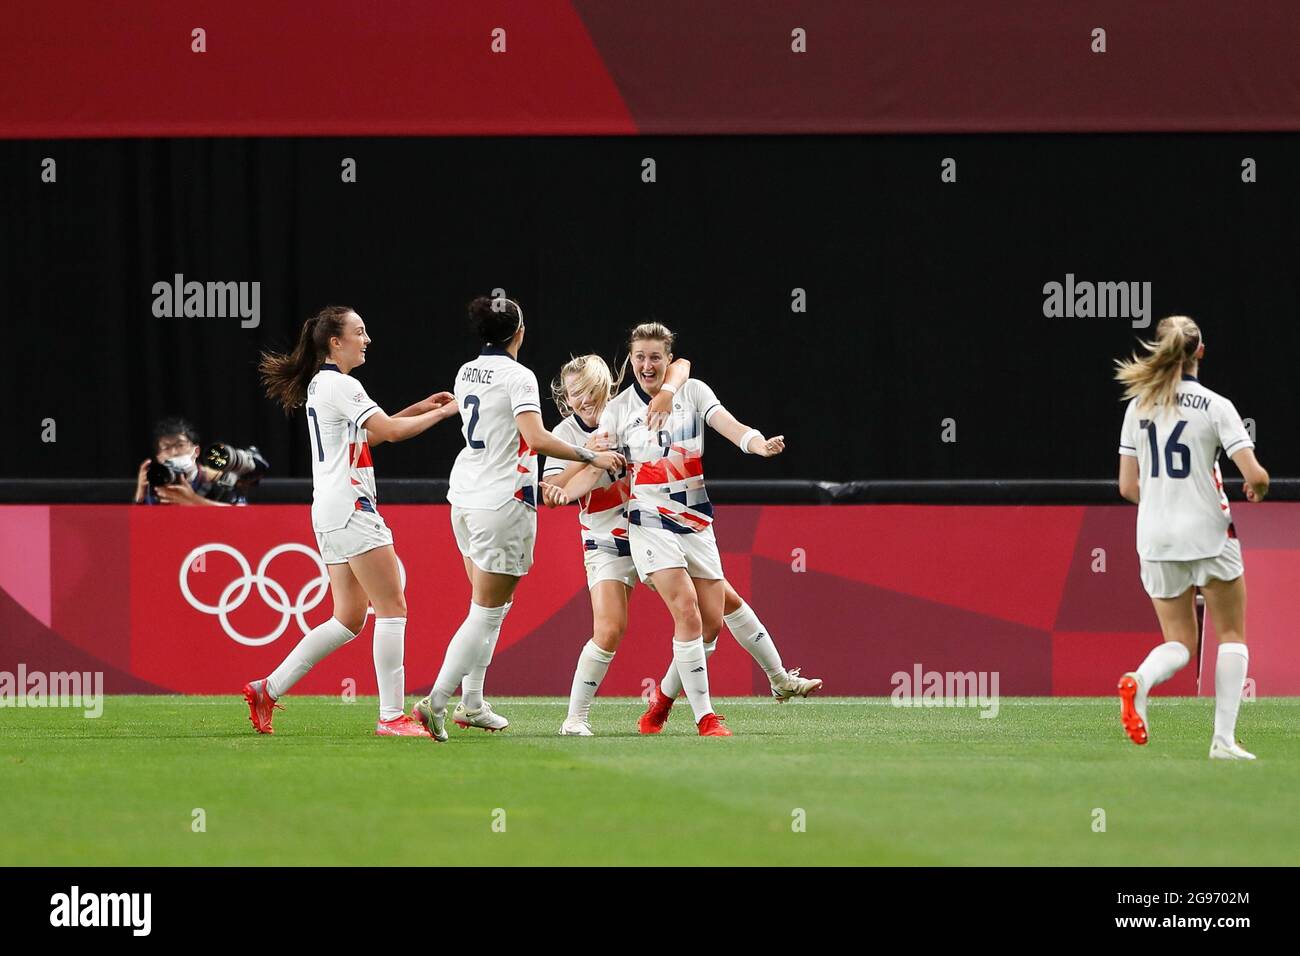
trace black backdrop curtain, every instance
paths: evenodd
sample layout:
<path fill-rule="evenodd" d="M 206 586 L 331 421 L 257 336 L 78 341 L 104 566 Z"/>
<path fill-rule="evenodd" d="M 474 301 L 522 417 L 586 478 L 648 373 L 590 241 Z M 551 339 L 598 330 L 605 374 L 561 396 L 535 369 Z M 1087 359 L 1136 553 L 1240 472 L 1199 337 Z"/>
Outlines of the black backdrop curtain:
<path fill-rule="evenodd" d="M 1151 282 L 1153 317 L 1183 311 L 1201 320 L 1209 349 L 1201 381 L 1228 395 L 1257 426 L 1260 458 L 1277 475 L 1300 474 L 1294 431 L 1300 178 L 1296 135 L 1190 135 L 679 138 L 221 139 L 0 142 L 5 337 L 15 374 L 7 393 L 15 442 L 0 477 L 130 477 L 147 451 L 150 422 L 168 412 L 192 417 L 205 437 L 260 444 L 280 477 L 310 474 L 302 415 L 287 419 L 260 394 L 253 367 L 260 348 L 288 346 L 301 320 L 326 303 L 349 303 L 363 314 L 375 343 L 359 378 L 387 411 L 451 385 L 455 369 L 477 350 L 463 316 L 467 299 L 498 286 L 524 302 L 530 331 L 521 358 L 545 385 L 569 354 L 595 350 L 613 361 L 629 326 L 654 316 L 679 331 L 679 350 L 741 420 L 788 439 L 788 454 L 770 463 L 746 458 L 714 435 L 707 473 L 716 477 L 863 479 L 1113 477 L 1121 410 L 1109 365 L 1141 335 L 1126 318 L 1044 317 L 1045 282 Z M 154 283 L 185 280 L 260 283 L 260 326 L 243 329 L 238 318 L 155 318 Z M 381 477 L 446 477 L 462 438 L 452 425 L 375 453 Z M 343 158 L 357 160 L 357 183 L 341 182 Z M 943 158 L 956 160 L 956 183 L 940 182 Z M 41 182 L 43 158 L 56 160 L 57 182 Z M 1258 183 L 1242 182 L 1243 158 L 1256 161 Z M 791 312 L 793 289 L 806 290 L 807 312 Z M 645 157 L 654 158 L 657 182 L 641 181 Z M 57 441 L 42 442 L 43 420 L 54 419 Z M 955 443 L 941 440 L 947 418 L 955 419 Z"/>

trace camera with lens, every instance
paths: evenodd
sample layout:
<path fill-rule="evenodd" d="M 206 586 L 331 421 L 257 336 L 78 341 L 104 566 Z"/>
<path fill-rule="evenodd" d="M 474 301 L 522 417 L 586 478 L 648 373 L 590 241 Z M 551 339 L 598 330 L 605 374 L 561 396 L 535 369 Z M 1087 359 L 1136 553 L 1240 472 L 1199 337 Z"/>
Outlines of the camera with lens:
<path fill-rule="evenodd" d="M 155 460 L 150 460 L 147 470 L 147 480 L 149 485 L 155 488 L 163 486 L 179 484 L 187 480 L 187 475 L 183 466 L 178 463 L 173 465 L 173 460 L 161 463 Z"/>
<path fill-rule="evenodd" d="M 219 474 L 208 497 L 214 500 L 223 501 L 237 497 L 246 489 L 257 483 L 269 470 L 269 463 L 256 446 L 241 447 L 222 442 L 216 442 L 207 447 L 200 459 L 201 464 Z"/>

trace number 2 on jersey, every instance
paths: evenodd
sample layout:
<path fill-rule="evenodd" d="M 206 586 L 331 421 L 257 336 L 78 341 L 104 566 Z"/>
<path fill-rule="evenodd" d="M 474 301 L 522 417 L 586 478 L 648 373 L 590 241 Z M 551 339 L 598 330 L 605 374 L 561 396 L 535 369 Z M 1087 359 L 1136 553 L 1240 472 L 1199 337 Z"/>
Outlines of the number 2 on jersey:
<path fill-rule="evenodd" d="M 1188 422 L 1181 419 L 1176 425 L 1165 444 L 1164 452 L 1165 470 L 1168 478 L 1186 478 L 1191 472 L 1191 448 L 1177 441 Z M 1159 477 L 1159 461 L 1160 457 L 1155 422 L 1150 420 L 1143 420 L 1140 425 L 1148 432 L 1151 455 L 1151 477 Z M 1176 451 L 1180 457 L 1180 463 L 1176 466 L 1173 459 Z"/>
<path fill-rule="evenodd" d="M 471 410 L 471 416 L 467 428 L 466 435 L 469 447 L 475 449 L 481 449 L 486 447 L 486 442 L 474 439 L 474 431 L 479 421 L 480 398 L 475 395 L 467 395 L 463 405 Z"/>

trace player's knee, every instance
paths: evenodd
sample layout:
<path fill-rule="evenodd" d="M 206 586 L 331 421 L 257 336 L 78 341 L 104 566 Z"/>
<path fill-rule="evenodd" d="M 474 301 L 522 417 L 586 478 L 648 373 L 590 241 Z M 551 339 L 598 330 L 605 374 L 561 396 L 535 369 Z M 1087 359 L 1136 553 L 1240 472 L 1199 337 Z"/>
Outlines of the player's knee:
<path fill-rule="evenodd" d="M 702 633 L 703 627 L 697 602 L 692 598 L 687 598 L 676 603 L 674 607 L 674 617 L 677 622 L 690 633 L 698 634 Z"/>
<path fill-rule="evenodd" d="M 625 625 L 619 624 L 602 624 L 594 627 L 593 640 L 596 645 L 606 652 L 612 652 L 617 649 L 625 631 Z"/>
<path fill-rule="evenodd" d="M 365 624 L 366 616 L 364 610 L 357 612 L 350 612 L 341 614 L 337 613 L 334 615 L 337 620 L 355 636 L 360 633 Z"/>

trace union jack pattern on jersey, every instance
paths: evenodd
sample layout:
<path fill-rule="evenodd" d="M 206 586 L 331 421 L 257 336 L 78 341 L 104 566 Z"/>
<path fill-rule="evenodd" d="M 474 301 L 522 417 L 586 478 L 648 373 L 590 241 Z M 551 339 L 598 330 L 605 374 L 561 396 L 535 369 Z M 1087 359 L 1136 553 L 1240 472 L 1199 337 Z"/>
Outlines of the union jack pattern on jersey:
<path fill-rule="evenodd" d="M 626 507 L 629 524 L 687 534 L 707 530 L 713 521 L 713 509 L 705 487 L 702 459 L 704 426 L 722 406 L 711 388 L 698 379 L 689 380 L 675 393 L 672 412 L 661 430 L 652 433 L 644 424 L 650 397 L 636 381 L 608 404 L 600 423 L 628 459 L 630 471 L 630 498 Z"/>
<path fill-rule="evenodd" d="M 600 481 L 580 502 L 579 522 L 584 551 L 602 551 L 621 556 L 631 555 L 628 540 L 626 505 L 629 495 L 628 476 L 626 470 L 615 480 L 607 473 L 602 473 Z M 584 446 L 597 427 L 589 427 L 574 415 L 563 420 L 552 432 L 557 438 L 580 447 Z M 547 458 L 543 476 L 550 478 L 562 471 L 572 463 L 559 459 Z"/>

